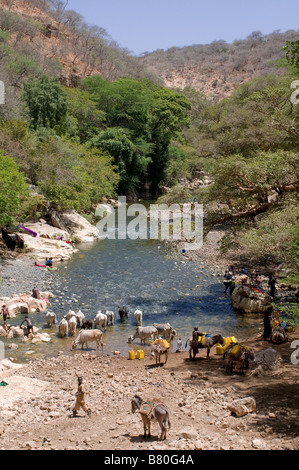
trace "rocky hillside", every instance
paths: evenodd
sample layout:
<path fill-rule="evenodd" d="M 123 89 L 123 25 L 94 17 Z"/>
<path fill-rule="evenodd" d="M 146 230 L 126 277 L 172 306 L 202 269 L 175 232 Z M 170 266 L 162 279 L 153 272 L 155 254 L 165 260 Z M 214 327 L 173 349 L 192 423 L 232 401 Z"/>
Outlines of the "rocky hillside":
<path fill-rule="evenodd" d="M 189 87 L 203 93 L 216 101 L 231 94 L 234 89 L 241 84 L 257 77 L 273 74 L 277 75 L 285 73 L 284 63 L 285 53 L 280 51 L 287 40 L 295 40 L 298 36 L 298 32 L 291 30 L 284 33 L 276 32 L 266 36 L 258 32 L 254 32 L 244 40 L 237 40 L 230 44 L 223 41 L 215 41 L 207 45 L 197 45 L 180 48 L 174 47 L 167 50 L 159 50 L 143 55 L 142 62 L 161 78 L 166 86 L 182 89 Z"/>
<path fill-rule="evenodd" d="M 67 5 L 62 2 L 50 0 L 0 0 L 0 30 L 10 35 L 10 43 L 18 53 L 33 58 L 47 74 L 59 77 L 64 85 L 76 86 L 80 78 L 97 74 L 109 80 L 114 80 L 122 76 L 128 76 L 136 78 L 148 78 L 166 87 L 182 89 L 189 87 L 203 93 L 216 101 L 229 95 L 240 84 L 256 77 L 272 74 L 283 74 L 285 70 L 282 63 L 278 66 L 285 56 L 281 49 L 287 40 L 295 40 L 299 33 L 292 30 L 282 33 L 277 31 L 266 36 L 256 31 L 243 40 L 236 40 L 231 45 L 223 41 L 215 41 L 207 45 L 196 45 L 180 48 L 174 47 L 165 51 L 160 49 L 152 53 L 146 53 L 140 58 L 132 56 L 126 49 L 120 48 L 101 26 L 91 26 L 85 23 L 83 17 L 75 11 L 67 10 Z"/>
<path fill-rule="evenodd" d="M 109 80 L 114 80 L 122 76 L 156 78 L 147 74 L 143 69 L 144 66 L 124 49 L 120 48 L 117 43 L 111 39 L 103 27 L 90 26 L 85 23 L 81 15 L 73 11 L 65 9 L 61 2 L 56 2 L 49 0 L 0 0 L 0 29 L 3 35 L 9 34 L 9 43 L 17 53 L 32 59 L 41 67 L 43 71 L 50 75 L 59 77 L 64 85 L 76 87 L 80 78 L 92 75 L 100 75 Z M 1 36 L 0 42 L 4 40 L 5 36 Z"/>

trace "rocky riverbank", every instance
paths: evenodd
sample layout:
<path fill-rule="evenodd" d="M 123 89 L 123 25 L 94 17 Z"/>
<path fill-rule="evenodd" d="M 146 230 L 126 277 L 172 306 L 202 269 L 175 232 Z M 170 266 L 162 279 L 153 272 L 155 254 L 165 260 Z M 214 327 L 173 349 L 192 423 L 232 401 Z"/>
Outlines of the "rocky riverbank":
<path fill-rule="evenodd" d="M 172 353 L 166 365 L 156 366 L 152 356 L 147 356 L 142 360 L 131 361 L 123 357 L 97 357 L 94 350 L 86 352 L 77 352 L 72 356 L 65 356 L 59 352 L 52 360 L 31 361 L 23 368 L 15 370 L 5 375 L 6 387 L 0 387 L 1 411 L 0 434 L 0 450 L 32 449 L 42 450 L 188 450 L 299 450 L 299 401 L 298 388 L 299 368 L 290 362 L 290 343 L 282 345 L 273 347 L 283 357 L 279 367 L 260 374 L 248 373 L 244 376 L 226 373 L 223 367 L 223 360 L 213 352 L 210 360 L 206 360 L 206 352 L 202 351 L 195 361 L 190 361 L 187 353 Z M 156 397 L 169 407 L 171 427 L 164 442 L 159 441 L 160 429 L 157 423 L 152 426 L 152 438 L 144 440 L 142 422 L 139 414 L 132 414 L 130 401 L 135 393 L 146 399 Z M 88 393 L 86 401 L 92 415 L 86 416 L 82 409 L 74 419 L 72 414 L 77 388 L 77 375 L 82 375 Z M 258 351 L 271 346 L 258 338 L 254 338 L 248 345 Z M 247 411 L 237 412 L 243 402 L 251 404 Z"/>

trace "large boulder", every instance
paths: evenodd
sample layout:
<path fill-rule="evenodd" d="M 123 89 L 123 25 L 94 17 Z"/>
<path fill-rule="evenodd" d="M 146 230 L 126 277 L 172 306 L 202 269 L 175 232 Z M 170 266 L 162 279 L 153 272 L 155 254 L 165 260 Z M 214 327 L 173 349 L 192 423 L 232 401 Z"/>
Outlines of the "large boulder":
<path fill-rule="evenodd" d="M 234 309 L 240 310 L 246 313 L 265 313 L 273 302 L 273 298 L 268 294 L 250 286 L 238 285 L 233 291 L 231 298 L 231 302 Z"/>
<path fill-rule="evenodd" d="M 82 216 L 75 211 L 60 213 L 54 211 L 51 214 L 51 221 L 52 225 L 62 230 L 68 231 L 73 239 L 75 237 L 83 243 L 88 242 L 92 242 L 96 239 L 100 238 L 99 230 Z"/>
<path fill-rule="evenodd" d="M 6 301 L 6 305 L 8 309 L 9 318 L 14 318 L 18 314 L 23 314 L 21 313 L 28 314 L 38 312 L 43 312 L 47 310 L 51 305 L 48 299 L 44 298 L 38 299 L 33 298 L 30 294 L 20 294 Z"/>
<path fill-rule="evenodd" d="M 65 241 L 50 239 L 42 237 L 35 237 L 21 233 L 20 235 L 24 241 L 26 252 L 34 255 L 35 260 L 41 264 L 44 264 L 46 260 L 51 257 L 54 262 L 65 261 L 69 260 L 75 251 L 76 251 L 73 246 Z"/>

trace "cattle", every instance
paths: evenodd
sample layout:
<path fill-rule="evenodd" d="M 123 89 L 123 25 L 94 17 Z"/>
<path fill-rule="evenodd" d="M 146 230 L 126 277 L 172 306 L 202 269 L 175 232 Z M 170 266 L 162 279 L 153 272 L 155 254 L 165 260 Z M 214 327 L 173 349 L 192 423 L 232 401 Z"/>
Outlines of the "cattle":
<path fill-rule="evenodd" d="M 85 316 L 81 310 L 79 310 L 76 315 L 77 321 L 80 328 L 81 328 L 82 325 L 85 319 Z"/>
<path fill-rule="evenodd" d="M 88 349 L 88 343 L 95 342 L 96 342 L 96 349 L 98 353 L 98 347 L 101 346 L 102 352 L 102 356 L 103 354 L 103 346 L 102 337 L 103 333 L 99 330 L 94 329 L 92 330 L 80 330 L 80 332 L 75 341 L 73 341 L 72 346 L 72 350 L 81 345 L 82 350 L 85 344 L 87 349 Z"/>
<path fill-rule="evenodd" d="M 66 319 L 64 317 L 59 324 L 59 334 L 61 338 L 63 338 L 68 336 L 68 323 Z"/>
<path fill-rule="evenodd" d="M 65 315 L 64 318 L 69 321 L 71 317 L 75 317 L 80 328 L 81 328 L 82 324 L 83 324 L 85 317 L 85 316 L 79 309 L 78 313 L 73 312 L 75 311 L 69 310 L 68 314 Z"/>
<path fill-rule="evenodd" d="M 98 327 L 102 329 L 103 329 L 104 333 L 106 331 L 107 323 L 107 318 L 106 314 L 104 314 L 100 311 L 99 311 L 94 319 L 94 329 L 96 329 Z"/>
<path fill-rule="evenodd" d="M 148 326 L 144 327 L 138 327 L 133 335 L 129 337 L 128 342 L 133 342 L 136 338 L 140 338 L 141 340 L 141 345 L 143 342 L 144 344 L 146 339 L 153 339 L 155 340 L 158 336 L 158 331 L 155 327 L 151 326 Z"/>
<path fill-rule="evenodd" d="M 119 314 L 121 322 L 126 318 L 128 318 L 128 312 L 127 307 L 123 306 L 124 307 L 119 308 Z"/>
<path fill-rule="evenodd" d="M 136 321 L 136 325 L 139 326 L 143 325 L 142 324 L 142 311 L 138 309 L 134 312 L 134 317 Z"/>
<path fill-rule="evenodd" d="M 55 313 L 50 311 L 46 314 L 46 318 L 47 326 L 50 327 L 53 325 L 55 325 L 57 322 L 57 318 Z"/>
<path fill-rule="evenodd" d="M 91 329 L 93 328 L 93 324 L 91 320 L 88 319 L 84 321 L 81 327 L 81 329 Z"/>
<path fill-rule="evenodd" d="M 161 429 L 161 434 L 160 439 L 165 441 L 166 437 L 167 427 L 169 430 L 171 426 L 169 412 L 168 408 L 162 403 L 158 400 L 154 399 L 144 401 L 139 395 L 135 395 L 131 401 L 131 410 L 133 414 L 138 410 L 141 415 L 143 423 L 144 429 L 144 438 L 151 437 L 151 432 L 150 428 L 152 420 L 156 420 L 159 424 Z"/>
<path fill-rule="evenodd" d="M 107 325 L 113 325 L 114 323 L 114 313 L 115 312 L 106 310 L 107 321 Z"/>
<path fill-rule="evenodd" d="M 77 322 L 77 318 L 74 316 L 70 318 L 68 322 L 69 328 L 69 330 L 70 336 L 74 336 L 76 332 Z"/>
<path fill-rule="evenodd" d="M 172 340 L 176 334 L 176 332 L 173 328 L 169 323 L 161 324 L 155 323 L 153 326 L 158 329 L 159 336 L 163 336 L 168 340 Z"/>
<path fill-rule="evenodd" d="M 76 313 L 74 311 L 70 310 L 69 311 L 65 316 L 64 314 L 63 318 L 68 321 L 70 320 L 70 317 L 71 319 L 74 315 L 76 318 Z"/>

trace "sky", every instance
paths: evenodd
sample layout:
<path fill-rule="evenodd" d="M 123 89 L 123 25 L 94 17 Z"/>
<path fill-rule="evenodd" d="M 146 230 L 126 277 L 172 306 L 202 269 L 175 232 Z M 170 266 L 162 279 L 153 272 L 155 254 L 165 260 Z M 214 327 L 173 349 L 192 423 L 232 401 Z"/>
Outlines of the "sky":
<path fill-rule="evenodd" d="M 237 39 L 244 39 L 255 30 L 267 35 L 277 30 L 284 32 L 291 29 L 298 30 L 299 6 L 299 0 L 290 0 L 286 1 L 278 0 L 68 0 L 67 10 L 74 10 L 82 15 L 86 23 L 104 28 L 113 40 L 117 42 L 120 47 L 128 49 L 133 55 L 139 55 L 145 52 L 151 52 L 157 49 L 168 49 L 172 47 L 181 47 L 198 44 L 208 44 L 215 40 L 224 40 L 230 43 Z"/>

